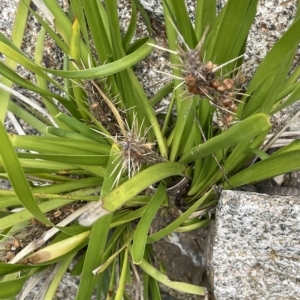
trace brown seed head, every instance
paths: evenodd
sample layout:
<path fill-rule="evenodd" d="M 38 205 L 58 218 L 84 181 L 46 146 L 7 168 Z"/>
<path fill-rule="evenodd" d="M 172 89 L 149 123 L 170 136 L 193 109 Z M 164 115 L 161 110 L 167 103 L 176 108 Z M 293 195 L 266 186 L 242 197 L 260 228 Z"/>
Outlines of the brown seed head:
<path fill-rule="evenodd" d="M 237 106 L 233 103 L 230 107 L 230 109 L 229 107 L 230 111 L 232 111 L 234 114 L 237 110 Z"/>
<path fill-rule="evenodd" d="M 197 80 L 196 80 L 195 76 L 194 76 L 190 74 L 191 75 L 187 75 L 185 78 L 185 82 L 187 86 L 193 86 L 197 84 Z"/>
<path fill-rule="evenodd" d="M 201 96 L 208 96 L 209 94 L 209 90 L 207 88 L 203 87 L 199 88 L 198 88 L 196 95 L 197 94 Z"/>
<path fill-rule="evenodd" d="M 210 61 L 208 61 L 204 66 L 204 71 L 207 72 L 211 72 L 213 70 L 214 66 L 217 66 Z"/>
<path fill-rule="evenodd" d="M 195 77 L 196 76 L 194 76 L 190 74 L 185 77 L 185 82 L 188 89 L 189 93 L 194 94 L 199 94 L 199 90 L 197 85 L 197 81 Z"/>
<path fill-rule="evenodd" d="M 19 240 L 15 238 L 14 239 L 13 244 L 15 248 L 17 248 L 21 247 L 21 243 L 20 240 Z"/>
<path fill-rule="evenodd" d="M 223 81 L 223 85 L 225 86 L 227 90 L 232 90 L 232 89 L 234 86 L 234 80 L 230 79 L 224 79 Z"/>
<path fill-rule="evenodd" d="M 210 87 L 214 89 L 217 89 L 218 87 L 219 85 L 220 87 L 220 83 L 221 84 L 219 80 L 216 79 L 216 80 L 211 81 L 210 83 Z"/>
<path fill-rule="evenodd" d="M 228 108 L 229 107 L 233 104 L 233 103 L 232 99 L 228 98 L 225 98 L 221 100 L 222 103 L 224 107 Z"/>
<path fill-rule="evenodd" d="M 217 91 L 221 93 L 225 92 L 227 89 L 225 88 L 227 87 L 222 84 L 221 84 L 217 87 Z"/>
<path fill-rule="evenodd" d="M 228 126 L 233 120 L 233 115 L 229 114 L 225 117 L 225 122 Z"/>

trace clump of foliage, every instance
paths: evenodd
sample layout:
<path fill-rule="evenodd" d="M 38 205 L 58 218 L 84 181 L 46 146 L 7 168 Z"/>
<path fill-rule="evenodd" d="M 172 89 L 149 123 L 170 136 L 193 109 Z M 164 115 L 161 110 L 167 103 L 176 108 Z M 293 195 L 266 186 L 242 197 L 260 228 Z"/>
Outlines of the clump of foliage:
<path fill-rule="evenodd" d="M 14 297 L 30 277 L 47 271 L 52 273 L 53 278 L 45 288 L 43 298 L 51 300 L 63 275 L 75 257 L 78 258 L 71 274 L 81 276 L 76 299 L 89 299 L 96 287 L 98 299 L 129 299 L 124 287 L 134 275 L 143 277 L 143 286 L 140 290 L 145 299 L 160 299 L 159 282 L 177 290 L 198 295 L 205 295 L 205 288 L 182 282 L 171 282 L 164 273 L 153 266 L 152 243 L 162 239 L 173 231 L 189 231 L 209 225 L 209 216 L 194 217 L 193 213 L 216 205 L 214 186 L 221 186 L 226 189 L 255 182 L 300 168 L 299 142 L 294 142 L 269 156 L 260 149 L 271 127 L 269 120 L 271 115 L 298 100 L 300 94 L 299 67 L 289 72 L 299 41 L 299 4 L 294 22 L 261 63 L 245 90 L 240 91 L 244 79 L 240 72 L 248 33 L 256 12 L 257 0 L 229 0 L 220 13 L 216 15 L 216 1 L 196 1 L 195 24 L 191 23 L 183 0 L 163 0 L 163 7 L 173 75 L 172 80 L 149 100 L 134 72 L 134 65 L 145 58 L 155 47 L 149 26 L 149 35 L 131 43 L 136 29 L 137 8 L 149 24 L 146 14 L 138 1 L 131 0 L 132 10 L 131 20 L 125 35 L 121 37 L 116 1 L 71 0 L 70 12 L 66 15 L 55 0 L 43 0 L 53 17 L 45 21 L 29 7 L 30 1 L 24 0 L 19 3 L 12 40 L 0 34 L 0 51 L 7 57 L 0 67 L 1 78 L 0 129 L 1 178 L 8 179 L 13 189 L 0 191 L 1 217 L 0 221 L 2 261 L 0 265 L 0 299 Z M 34 59 L 29 58 L 20 50 L 27 13 L 33 14 L 42 26 L 36 47 Z M 64 70 L 45 69 L 41 64 L 44 40 L 47 32 L 65 55 Z M 13 83 L 36 93 L 46 109 L 41 111 L 28 104 L 26 108 L 9 100 Z M 181 211 L 172 221 L 155 232 L 151 231 L 151 222 L 162 208 L 176 205 L 169 200 L 177 196 L 183 197 Z M 40 132 L 37 136 L 7 134 L 3 121 L 8 110 Z M 172 95 L 167 111 L 158 117 L 152 107 L 168 95 Z M 15 72 L 17 63 L 35 74 L 36 82 L 27 81 Z M 248 165 L 257 154 L 263 159 L 259 163 Z M 51 74 L 64 79 L 62 84 L 54 80 Z M 60 93 L 49 91 L 50 84 L 58 89 Z M 180 183 L 180 193 L 174 192 Z"/>

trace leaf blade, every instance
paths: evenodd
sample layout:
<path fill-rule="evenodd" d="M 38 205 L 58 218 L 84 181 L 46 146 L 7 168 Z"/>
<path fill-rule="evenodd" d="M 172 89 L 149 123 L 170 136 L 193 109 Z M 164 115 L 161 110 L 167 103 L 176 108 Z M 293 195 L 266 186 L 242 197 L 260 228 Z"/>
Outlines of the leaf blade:
<path fill-rule="evenodd" d="M 166 197 L 166 187 L 160 184 L 155 194 L 152 198 L 148 204 L 146 209 L 136 229 L 133 242 L 131 251 L 132 259 L 134 264 L 140 264 L 144 256 L 148 232 L 152 221 L 159 208 Z"/>

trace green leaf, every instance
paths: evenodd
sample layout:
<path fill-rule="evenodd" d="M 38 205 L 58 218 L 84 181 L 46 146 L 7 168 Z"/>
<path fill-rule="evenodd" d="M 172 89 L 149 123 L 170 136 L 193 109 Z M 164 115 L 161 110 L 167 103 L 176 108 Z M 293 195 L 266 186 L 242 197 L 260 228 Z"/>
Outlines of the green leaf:
<path fill-rule="evenodd" d="M 79 140 L 68 138 L 51 137 L 35 136 L 25 136 L 9 135 L 14 148 L 19 148 L 23 149 L 36 151 L 40 153 L 64 154 L 83 155 L 95 154 L 94 155 L 100 154 L 109 155 L 111 147 L 108 145 L 100 144 L 96 142 L 90 141 L 87 143 L 83 143 Z"/>
<path fill-rule="evenodd" d="M 258 0 L 246 0 L 242 1 L 236 0 L 229 0 L 224 7 L 213 24 L 209 32 L 204 45 L 205 61 L 210 60 L 218 64 L 224 63 L 239 56 L 243 51 L 245 42 L 247 38 L 250 27 L 252 24 L 255 16 Z M 227 66 L 223 70 L 225 74 L 235 65 L 232 62 L 231 67 Z"/>
<path fill-rule="evenodd" d="M 111 220 L 112 216 L 113 215 L 109 214 L 95 222 L 92 228 L 91 235 L 86 254 L 80 282 L 78 290 L 76 297 L 76 300 L 82 300 L 91 299 L 91 297 L 97 282 L 97 277 L 91 272 L 104 262 L 103 255 L 105 248 Z"/>
<path fill-rule="evenodd" d="M 214 191 L 211 189 L 210 191 L 206 193 L 192 205 L 181 215 L 174 221 L 170 224 L 161 230 L 147 237 L 147 243 L 152 243 L 161 239 L 169 234 L 174 230 L 180 226 L 193 212 L 200 208 L 201 205 L 211 199 L 214 195 Z"/>
<path fill-rule="evenodd" d="M 174 133 L 174 137 L 172 141 L 172 144 L 170 156 L 170 161 L 176 161 L 181 145 L 183 145 L 187 142 L 188 135 L 184 135 L 184 131 L 185 129 L 190 130 L 191 127 L 194 122 L 194 115 L 191 109 L 193 106 L 193 101 L 184 101 L 181 105 L 179 112 L 178 111 L 177 121 L 175 124 Z"/>
<path fill-rule="evenodd" d="M 184 165 L 177 163 L 165 162 L 150 167 L 144 170 L 112 191 L 102 199 L 103 203 L 103 209 L 112 212 L 120 207 L 127 201 L 151 185 L 165 178 L 177 175 L 180 176 L 186 176 L 186 168 Z"/>
<path fill-rule="evenodd" d="M 179 291 L 185 293 L 204 296 L 206 293 L 206 289 L 203 287 L 198 286 L 182 282 L 171 281 L 168 277 L 168 276 L 162 273 L 155 268 L 144 259 L 143 259 L 141 263 L 139 265 L 141 269 L 152 277 L 159 282 L 171 288 Z"/>
<path fill-rule="evenodd" d="M 231 172 L 234 170 L 239 170 L 254 156 L 250 150 L 250 152 L 247 150 L 252 149 L 259 149 L 263 144 L 269 131 L 269 129 L 265 130 L 265 131 L 258 135 L 253 139 L 245 140 L 237 145 L 230 154 L 228 158 L 226 159 L 224 167 L 225 167 L 226 172 Z"/>
<path fill-rule="evenodd" d="M 15 225 L 24 221 L 26 221 L 32 218 L 37 218 L 37 213 L 33 212 L 32 214 L 29 210 L 23 210 L 9 215 L 0 219 L 0 230 L 11 227 Z M 51 201 L 46 202 L 38 205 L 41 212 L 47 212 L 67 204 L 72 202 L 75 200 L 69 200 L 62 198 L 60 199 L 58 198 Z M 47 220 L 48 224 L 52 224 L 47 218 Z M 45 224 L 47 224 L 46 221 Z"/>
<path fill-rule="evenodd" d="M 0 276 L 4 276 L 5 275 L 14 273 L 19 272 L 25 272 L 29 270 L 36 269 L 34 270 L 40 269 L 40 267 L 28 265 L 16 264 L 8 264 L 0 262 Z"/>
<path fill-rule="evenodd" d="M 164 185 L 160 184 L 155 194 L 150 201 L 136 229 L 135 233 L 132 247 L 131 252 L 133 263 L 140 264 L 144 256 L 145 249 L 146 245 L 147 237 L 152 221 L 161 205 L 166 197 L 166 188 Z"/>
<path fill-rule="evenodd" d="M 67 271 L 68 268 L 74 259 L 75 255 L 74 253 L 73 255 L 71 255 L 62 261 L 57 270 L 54 277 L 51 282 L 44 297 L 44 300 L 49 299 L 53 299 L 56 295 L 57 291 L 56 293 L 58 287 L 61 282 L 63 277 Z"/>
<path fill-rule="evenodd" d="M 143 206 L 131 212 L 126 211 L 121 214 L 121 216 L 116 213 L 115 212 L 114 217 L 111 224 L 111 228 L 113 228 L 130 222 L 138 219 L 142 217 L 145 211 L 146 207 L 147 206 Z"/>
<path fill-rule="evenodd" d="M 298 170 L 300 169 L 300 159 L 299 154 L 300 148 L 300 144 L 297 140 L 297 143 L 294 143 L 294 147 L 296 147 L 296 150 L 286 152 L 272 156 L 249 167 L 236 174 L 229 179 L 230 185 L 236 187 L 247 184 L 253 183 L 282 174 Z M 227 184 L 225 184 L 225 188 L 229 188 Z"/>
<path fill-rule="evenodd" d="M 251 148 L 249 148 L 246 150 L 252 152 L 262 160 L 269 158 L 269 155 L 265 152 L 259 149 Z"/>
<path fill-rule="evenodd" d="M 58 3 L 51 0 L 45 0 L 44 2 L 53 15 L 55 16 L 54 23 L 55 28 L 61 37 L 55 40 L 57 44 L 60 40 L 60 42 L 59 46 L 62 42 L 63 39 L 67 45 L 70 46 L 72 25 L 70 21 L 65 13 Z M 88 51 L 86 46 L 81 40 L 80 47 L 81 57 L 84 62 L 85 65 L 88 65 Z M 66 51 L 68 55 L 69 53 L 65 47 Z M 39 22 L 41 22 L 41 18 L 40 17 Z M 45 26 L 44 22 L 43 24 L 42 22 L 43 26 Z M 52 33 L 52 37 L 54 36 Z"/>
<path fill-rule="evenodd" d="M 109 34 L 108 17 L 103 5 L 101 2 L 87 0 L 83 0 L 82 2 L 84 9 L 88 26 L 91 31 L 91 35 L 93 39 L 98 56 L 102 64 L 106 62 L 106 61 L 110 62 L 112 50 L 111 49 L 111 40 Z"/>
<path fill-rule="evenodd" d="M 92 140 L 91 139 L 83 135 L 76 132 L 55 127 L 51 126 L 48 126 L 46 132 L 49 134 L 54 135 L 59 137 L 75 139 L 88 142 Z"/>
<path fill-rule="evenodd" d="M 208 227 L 210 225 L 210 221 L 212 220 L 206 219 L 205 220 L 199 221 L 195 223 L 188 225 L 179 227 L 173 231 L 176 232 L 181 232 L 179 233 L 189 232 L 196 229 L 201 228 Z"/>
<path fill-rule="evenodd" d="M 121 300 L 123 299 L 123 295 L 125 290 L 126 279 L 127 271 L 129 268 L 128 253 L 128 249 L 127 249 L 124 251 L 125 253 L 123 261 L 121 275 L 119 281 L 119 285 L 117 289 L 115 299 L 117 300 Z"/>
<path fill-rule="evenodd" d="M 10 182 L 14 190 L 20 201 L 23 205 L 30 212 L 41 222 L 45 224 L 52 225 L 52 224 L 44 215 L 41 211 L 37 204 L 35 199 L 32 194 L 18 158 L 14 150 L 11 142 L 8 136 L 2 123 L 0 123 L 0 137 L 1 143 L 0 150 L 0 154 Z"/>
<path fill-rule="evenodd" d="M 91 129 L 90 126 L 89 126 L 78 120 L 65 114 L 61 113 L 60 113 L 54 117 L 57 119 L 63 122 L 73 129 L 79 132 L 85 136 L 95 141 L 102 143 L 107 144 L 104 137 L 100 134 Z"/>
<path fill-rule="evenodd" d="M 145 283 L 145 278 L 149 280 L 148 281 L 149 288 L 151 292 L 151 298 L 149 297 L 148 299 L 148 295 L 147 290 L 145 287 L 144 294 L 145 300 L 152 299 L 162 300 L 159 284 L 155 279 L 150 276 L 145 272 L 142 273 L 144 273 L 143 276 L 145 284 L 148 282 L 146 281 Z"/>
<path fill-rule="evenodd" d="M 170 63 L 173 65 L 180 65 L 181 61 L 177 53 L 178 51 L 178 41 L 177 32 L 174 27 L 174 22 L 170 21 L 174 19 L 172 13 L 170 10 L 171 4 L 171 0 L 167 0 L 169 1 L 163 1 L 164 18 L 166 27 L 166 31 L 168 40 L 169 49 L 175 52 L 176 53 L 170 53 Z M 173 81 L 173 87 L 175 87 L 179 86 L 182 82 L 180 78 L 184 77 L 182 75 L 182 71 L 177 68 L 173 68 L 172 72 L 176 76 Z M 180 112 L 180 108 L 182 103 L 182 90 L 180 89 L 174 89 L 173 96 L 176 101 L 177 109 L 178 112 Z"/>
<path fill-rule="evenodd" d="M 77 164 L 85 165 L 98 166 L 96 165 L 102 166 L 106 166 L 108 160 L 108 156 L 106 155 L 80 155 L 58 154 L 45 154 L 23 153 L 19 153 L 18 156 L 20 158 L 27 158 L 32 159 L 47 160 L 56 162 L 60 162 L 68 164 L 74 164 L 79 165 Z M 53 166 L 52 169 L 54 168 Z"/>
<path fill-rule="evenodd" d="M 196 10 L 195 17 L 195 33 L 197 37 L 198 41 L 201 38 L 206 28 L 210 28 L 216 17 L 216 1 L 214 0 L 209 1 L 197 0 Z"/>
<path fill-rule="evenodd" d="M 130 81 L 126 82 L 125 89 L 126 87 L 125 93 L 127 96 L 127 100 L 132 102 L 126 103 L 126 107 L 135 107 L 135 115 L 133 115 L 133 121 L 129 124 L 134 124 L 133 122 L 137 122 L 140 127 L 139 131 L 143 133 L 148 131 L 148 141 L 154 142 L 156 139 L 158 146 L 159 150 L 162 157 L 167 158 L 168 154 L 167 147 L 166 149 L 165 139 L 162 134 L 158 121 L 155 114 L 143 89 L 140 82 L 137 79 L 132 70 L 126 70 L 126 78 L 130 78 Z M 136 117 L 138 117 L 138 122 L 136 121 Z M 134 99 L 133 94 L 135 97 Z"/>
<path fill-rule="evenodd" d="M 76 116 L 76 113 L 70 104 L 71 104 L 67 99 L 55 94 L 48 92 L 48 91 L 38 87 L 33 84 L 27 80 L 26 80 L 20 76 L 1 62 L 0 63 L 0 74 L 1 74 L 8 79 L 16 84 L 17 84 L 28 90 L 30 90 L 36 92 L 45 97 L 49 96 L 54 98 L 58 100 L 68 109 Z"/>
<path fill-rule="evenodd" d="M 8 109 L 16 116 L 23 120 L 29 124 L 42 134 L 48 136 L 50 135 L 48 134 L 46 129 L 48 125 L 41 121 L 36 118 L 30 113 L 24 109 L 14 103 L 15 102 L 10 101 L 8 105 Z"/>
<path fill-rule="evenodd" d="M 95 222 L 93 226 L 86 256 L 82 273 L 82 280 L 81 280 L 76 300 L 81 300 L 90 299 L 96 284 L 97 277 L 91 272 L 103 263 L 106 258 L 104 255 L 104 251 L 106 244 L 107 239 L 112 219 L 112 214 L 108 214 L 99 220 Z M 111 191 L 115 183 L 115 180 L 118 174 L 118 170 L 116 170 L 117 161 L 119 154 L 119 150 L 116 144 L 113 144 L 110 155 L 108 163 L 107 170 L 102 187 L 101 196 L 104 196 Z M 94 223 L 88 220 L 87 225 Z M 99 236 L 101 236 L 100 242 L 99 240 Z"/>
<path fill-rule="evenodd" d="M 278 98 L 278 96 L 282 91 L 284 84 L 285 78 L 287 77 L 290 67 L 291 63 L 293 59 L 296 46 L 287 53 L 285 53 L 285 56 L 281 58 L 281 63 L 274 68 L 272 73 L 261 82 L 259 87 L 255 90 L 250 99 L 245 107 L 244 112 L 245 115 L 249 115 L 254 112 L 260 112 L 269 113 Z"/>
<path fill-rule="evenodd" d="M 16 63 L 17 63 L 44 79 L 58 88 L 61 89 L 60 85 L 55 81 L 51 78 L 34 63 L 22 54 L 8 46 L 8 45 L 2 42 L 0 42 L 0 52 L 7 56 L 8 57 Z"/>
<path fill-rule="evenodd" d="M 197 43 L 195 33 L 189 16 L 186 7 L 185 1 L 183 0 L 172 0 L 173 7 L 176 18 L 176 22 L 175 26 L 177 26 L 177 28 L 182 35 L 186 43 L 189 47 L 191 50 L 195 47 Z M 170 1 L 167 2 L 170 3 Z"/>
<path fill-rule="evenodd" d="M 112 146 L 108 162 L 105 176 L 103 182 L 101 193 L 101 197 L 105 197 L 113 188 L 117 183 L 122 169 L 122 159 L 120 150 L 115 142 Z"/>
<path fill-rule="evenodd" d="M 298 150 L 300 145 L 299 144 L 299 140 L 296 140 L 292 142 L 286 146 L 281 148 L 275 152 L 271 154 L 271 157 L 273 157 L 281 154 L 290 152 L 295 151 L 297 151 Z"/>
<path fill-rule="evenodd" d="M 22 276 L 18 278 L 11 280 L 0 282 L 0 299 L 8 299 L 17 296 L 21 291 L 25 283 L 32 275 L 27 275 L 29 276 Z"/>
<path fill-rule="evenodd" d="M 59 34 L 58 34 L 48 25 L 49 23 L 44 21 L 44 19 L 37 14 L 34 10 L 30 9 L 31 13 L 38 21 L 47 32 L 57 45 L 64 53 L 69 54 L 69 45 L 66 43 L 64 41 Z M 51 25 L 53 25 L 52 20 L 50 21 Z"/>
<path fill-rule="evenodd" d="M 103 77 L 119 72 L 128 68 L 132 66 L 137 63 L 145 57 L 152 51 L 153 47 L 148 44 L 150 43 L 154 43 L 154 40 L 150 39 L 144 45 L 134 52 L 115 61 L 102 66 L 84 70 L 70 71 L 57 71 L 49 69 L 43 68 L 45 71 L 58 76 L 75 79 L 84 79 L 97 78 Z"/>
<path fill-rule="evenodd" d="M 26 26 L 28 11 L 28 7 L 31 0 L 26 0 L 22 1 L 19 1 L 17 10 L 13 27 L 11 37 L 12 42 L 16 48 L 20 48 L 23 38 L 24 33 Z M 0 89 L 0 122 L 4 122 L 8 104 L 10 99 L 10 94 L 5 91 Z M 13 71 L 16 67 L 16 63 L 14 61 L 7 58 L 5 62 L 9 68 L 10 67 Z M 6 78 L 2 77 L 0 82 L 10 87 L 12 86 L 13 82 L 12 82 Z M 0 39 L 3 40 L 3 38 Z"/>
<path fill-rule="evenodd" d="M 122 41 L 122 45 L 124 49 L 127 49 L 130 44 L 131 41 L 134 36 L 136 30 L 137 22 L 137 17 L 135 1 L 133 0 L 131 0 L 131 11 L 132 9 L 130 21 L 128 28 Z"/>
<path fill-rule="evenodd" d="M 186 152 L 182 156 L 179 160 L 179 162 L 187 164 L 198 159 L 219 151 L 219 150 L 229 148 L 243 141 L 244 140 L 248 140 L 252 138 L 269 129 L 270 129 L 271 125 L 268 118 L 265 114 L 260 113 L 249 117 L 239 123 L 234 125 L 224 132 L 219 135 L 212 138 L 206 142 L 197 146 Z"/>
<path fill-rule="evenodd" d="M 290 94 L 288 95 L 287 99 L 284 99 L 281 104 L 274 109 L 270 112 L 271 115 L 279 111 L 280 111 L 285 108 L 294 103 L 300 99 L 300 82 L 297 82 L 297 83 L 292 86 L 291 85 L 292 90 Z M 282 92 L 285 93 L 285 91 Z M 280 99 L 282 99 L 281 96 Z"/>
<path fill-rule="evenodd" d="M 81 60 L 80 45 L 80 39 L 81 35 L 79 22 L 77 18 L 74 19 L 72 26 L 71 34 L 70 47 L 70 56 L 73 60 L 77 62 Z M 88 116 L 86 112 L 88 108 L 88 103 L 87 105 L 87 101 L 83 100 L 86 99 L 86 94 L 82 87 L 82 81 L 80 80 L 74 80 L 73 83 L 73 92 L 78 109 L 81 115 L 81 119 L 86 120 L 88 120 Z M 69 66 L 70 70 L 75 71 L 73 70 L 77 71 L 78 69 L 74 63 L 70 61 Z"/>
<path fill-rule="evenodd" d="M 52 244 L 34 253 L 27 257 L 28 262 L 34 265 L 35 264 L 48 263 L 55 260 L 60 259 L 67 254 L 76 248 L 81 245 L 86 241 L 90 234 L 90 231 L 86 231 L 77 235 L 62 240 L 58 242 Z"/>
<path fill-rule="evenodd" d="M 136 6 L 141 14 L 142 17 L 145 23 L 149 36 L 153 35 L 152 34 L 152 31 L 151 22 L 147 12 L 146 11 L 143 6 L 140 2 L 139 0 L 133 0 L 134 1 Z M 130 1 L 132 2 L 132 0 Z"/>
<path fill-rule="evenodd" d="M 109 266 L 112 262 L 116 260 L 119 254 L 126 248 L 127 248 L 128 244 L 131 243 L 132 239 L 132 236 L 129 236 L 129 237 L 118 250 L 111 255 L 98 269 L 97 267 L 97 273 L 95 272 L 97 274 L 104 272 Z M 108 253 L 108 251 L 111 247 L 112 249 L 112 243 L 110 239 L 110 244 L 108 248 L 106 249 L 106 253 Z"/>
<path fill-rule="evenodd" d="M 72 7 L 74 10 L 74 14 L 78 20 L 80 25 L 81 32 L 84 38 L 85 44 L 87 48 L 89 57 L 92 57 L 92 55 L 90 47 L 90 40 L 87 25 L 87 20 L 85 17 L 84 12 L 84 8 L 81 1 L 75 0 L 76 1 L 70 0 Z"/>
<path fill-rule="evenodd" d="M 278 73 L 278 67 L 284 59 L 292 58 L 300 39 L 299 26 L 300 28 L 300 18 L 298 18 L 290 27 L 281 38 L 277 42 L 268 53 L 257 69 L 249 85 L 245 94 L 250 95 L 259 88 L 263 89 L 266 81 L 270 88 L 272 81 L 267 82 L 271 78 L 275 78 L 277 74 L 279 76 L 282 74 Z M 268 90 L 266 87 L 266 91 L 262 93 L 255 92 L 255 97 L 252 97 L 249 102 L 246 106 L 243 114 L 243 118 L 249 115 L 258 109 L 266 99 L 264 98 Z M 243 100 L 244 102 L 248 96 L 243 96 Z M 289 68 L 289 64 L 285 67 Z"/>

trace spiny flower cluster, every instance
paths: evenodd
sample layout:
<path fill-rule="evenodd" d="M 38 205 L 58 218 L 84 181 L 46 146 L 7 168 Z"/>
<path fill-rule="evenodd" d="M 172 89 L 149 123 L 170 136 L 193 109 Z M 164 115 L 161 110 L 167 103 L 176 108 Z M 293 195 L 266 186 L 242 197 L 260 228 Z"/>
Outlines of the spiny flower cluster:
<path fill-rule="evenodd" d="M 116 140 L 121 149 L 122 157 L 122 169 L 121 167 L 122 172 L 127 171 L 129 177 L 131 177 L 137 173 L 143 165 L 147 165 L 156 163 L 162 161 L 162 159 L 153 149 L 155 144 L 146 141 L 146 137 L 131 129 L 132 130 L 127 131 L 125 136 Z"/>
<path fill-rule="evenodd" d="M 244 82 L 245 78 L 239 74 L 233 79 L 220 76 L 216 73 L 224 66 L 238 59 L 239 57 L 219 66 L 211 61 L 203 62 L 201 59 L 201 50 L 205 36 L 205 34 L 195 49 L 190 49 L 181 37 L 186 49 L 186 51 L 180 48 L 178 53 L 182 63 L 179 68 L 183 71 L 185 84 L 189 93 L 195 95 L 208 98 L 210 102 L 216 109 L 217 121 L 219 126 L 225 129 L 228 128 L 234 119 L 234 115 L 237 109 L 237 101 L 236 97 L 238 93 L 240 84 Z"/>
<path fill-rule="evenodd" d="M 244 77 L 238 74 L 234 79 L 217 76 L 217 71 L 221 69 L 225 65 L 235 60 L 233 60 L 219 66 L 211 61 L 205 63 L 200 60 L 200 53 L 202 42 L 201 40 L 199 44 L 195 49 L 184 51 L 180 49 L 179 53 L 182 63 L 181 69 L 182 68 L 184 75 L 184 81 L 190 94 L 197 95 L 208 98 L 213 106 L 216 107 L 217 120 L 219 126 L 225 129 L 229 127 L 234 118 L 234 115 L 237 109 L 237 103 L 236 96 L 238 92 L 238 86 L 245 81 Z"/>
<path fill-rule="evenodd" d="M 127 171 L 128 176 L 130 177 L 137 173 L 144 164 L 148 165 L 157 162 L 162 161 L 160 157 L 153 149 L 154 143 L 147 142 L 146 138 L 147 130 L 143 135 L 137 124 L 137 119 L 135 115 L 133 123 L 130 127 L 126 120 L 126 113 L 119 110 L 116 106 L 104 93 L 101 89 L 98 82 L 91 80 L 86 84 L 86 91 L 89 99 L 91 111 L 95 118 L 105 126 L 114 138 L 114 140 L 121 150 L 122 159 L 120 163 L 122 164 L 121 171 L 118 175 L 116 180 L 118 181 L 123 173 Z M 109 124 L 115 125 L 112 128 Z M 140 128 L 143 127 L 141 123 Z"/>

